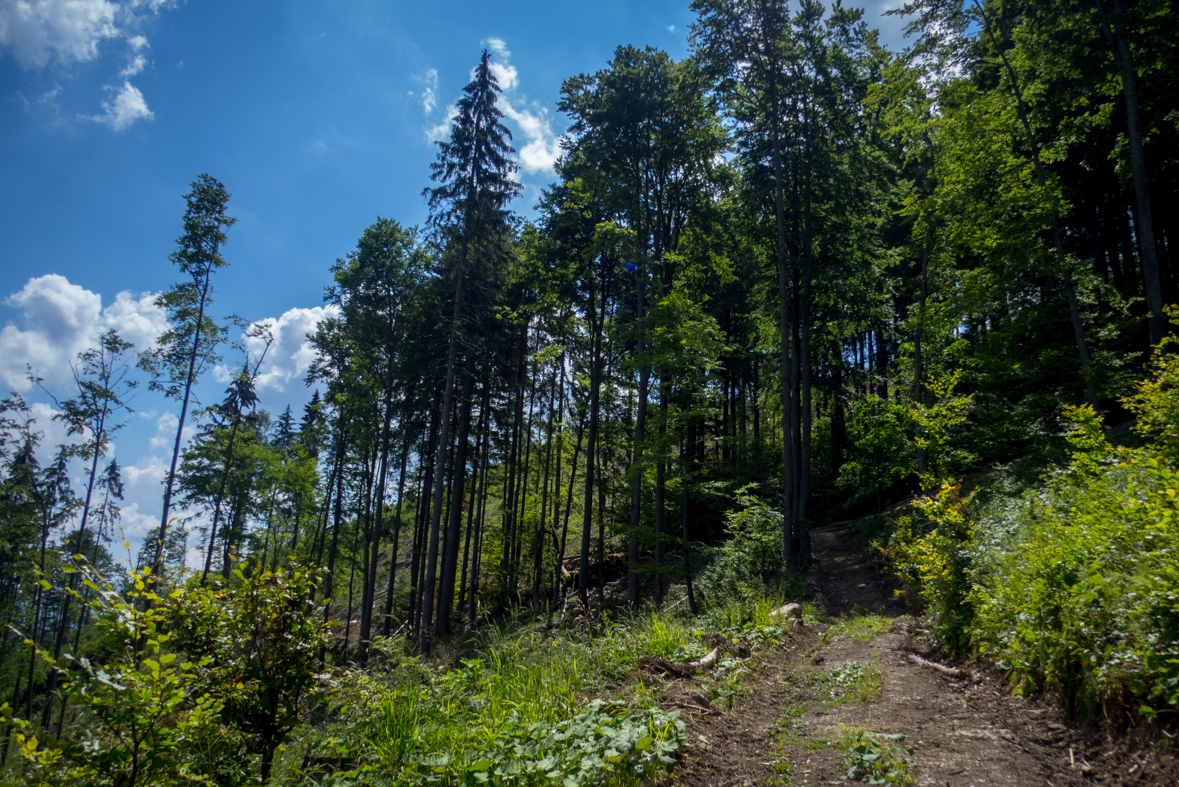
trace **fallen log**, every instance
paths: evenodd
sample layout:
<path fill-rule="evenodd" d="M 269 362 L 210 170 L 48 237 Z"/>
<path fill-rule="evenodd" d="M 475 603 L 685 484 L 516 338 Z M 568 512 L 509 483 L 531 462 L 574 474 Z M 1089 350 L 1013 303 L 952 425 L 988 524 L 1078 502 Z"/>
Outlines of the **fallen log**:
<path fill-rule="evenodd" d="M 771 617 L 781 617 L 797 619 L 801 621 L 802 617 L 802 608 L 800 604 L 794 603 L 788 603 L 774 610 L 770 614 Z"/>
<path fill-rule="evenodd" d="M 916 664 L 933 669 L 943 674 L 960 679 L 969 679 L 972 674 L 962 669 L 950 667 L 930 661 L 913 654 L 909 654 L 909 660 Z"/>
<path fill-rule="evenodd" d="M 715 665 L 720 656 L 720 647 L 718 646 L 704 656 L 699 659 L 689 663 L 692 668 L 701 670 L 708 669 Z"/>
<path fill-rule="evenodd" d="M 701 658 L 687 663 L 675 662 L 657 657 L 644 657 L 639 660 L 640 669 L 650 674 L 662 674 L 677 679 L 685 679 L 693 677 L 697 671 L 710 669 L 717 663 L 722 649 L 718 646 Z"/>

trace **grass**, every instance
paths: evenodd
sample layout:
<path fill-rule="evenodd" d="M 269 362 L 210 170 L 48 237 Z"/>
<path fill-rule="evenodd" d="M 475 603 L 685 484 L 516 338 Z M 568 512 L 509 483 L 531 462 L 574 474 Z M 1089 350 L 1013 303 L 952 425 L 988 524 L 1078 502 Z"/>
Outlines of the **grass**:
<path fill-rule="evenodd" d="M 660 709 L 661 685 L 640 678 L 636 664 L 644 655 L 687 662 L 709 651 L 709 633 L 763 644 L 780 643 L 787 621 L 769 615 L 783 600 L 771 597 L 734 600 L 694 618 L 684 611 L 662 614 L 650 611 L 586 628 L 547 629 L 542 623 L 515 618 L 483 631 L 452 652 L 467 654 L 455 663 L 432 663 L 411 655 L 408 644 L 397 640 L 376 643 L 377 656 L 367 671 L 342 673 L 323 724 L 305 731 L 288 746 L 284 780 L 321 783 L 344 763 L 354 783 L 459 785 L 477 783 L 528 785 L 541 783 L 631 785 L 658 782 L 660 774 L 672 770 L 686 741 L 685 726 L 676 713 Z M 704 688 L 721 707 L 731 709 L 744 691 L 753 660 L 727 655 L 704 675 Z M 316 751 L 319 768 L 299 764 L 305 751 Z"/>
<path fill-rule="evenodd" d="M 870 703 L 880 696 L 883 686 L 883 674 L 877 665 L 865 665 L 858 661 L 850 661 L 825 673 L 820 680 L 833 704 L 840 704 L 850 701 L 864 703 Z"/>
<path fill-rule="evenodd" d="M 892 620 L 879 615 L 868 613 L 870 614 L 860 614 L 842 618 L 831 626 L 825 637 L 829 638 L 838 634 L 842 634 L 859 641 L 869 641 L 890 629 L 892 625 Z"/>

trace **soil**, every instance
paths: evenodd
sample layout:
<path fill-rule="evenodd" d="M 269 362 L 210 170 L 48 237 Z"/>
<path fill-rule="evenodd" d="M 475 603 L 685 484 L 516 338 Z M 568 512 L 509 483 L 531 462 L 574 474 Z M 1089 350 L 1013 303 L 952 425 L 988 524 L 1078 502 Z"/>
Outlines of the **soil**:
<path fill-rule="evenodd" d="M 732 710 L 697 710 L 701 677 L 675 680 L 663 687 L 666 706 L 682 708 L 691 747 L 677 770 L 678 783 L 695 787 L 748 787 L 849 784 L 847 756 L 833 744 L 849 729 L 862 728 L 881 734 L 903 733 L 913 783 L 922 787 L 1133 785 L 1138 786 L 1179 787 L 1179 765 L 1161 730 L 1141 728 L 1131 737 L 1117 736 L 1096 723 L 1080 728 L 1064 723 L 1059 709 L 1048 696 L 1030 700 L 1013 696 L 1009 688 L 978 664 L 950 664 L 921 642 L 918 624 L 880 574 L 879 565 L 855 547 L 844 529 L 813 530 L 814 561 L 809 574 L 822 615 L 821 623 L 792 627 L 780 647 L 758 649 L 752 659 L 760 666 L 744 679 L 744 690 Z M 830 674 L 853 661 L 880 669 L 880 693 L 868 703 L 840 696 Z M 880 615 L 888 629 L 865 641 L 848 636 L 846 620 L 861 615 Z M 956 672 L 956 676 L 916 662 L 913 655 Z"/>

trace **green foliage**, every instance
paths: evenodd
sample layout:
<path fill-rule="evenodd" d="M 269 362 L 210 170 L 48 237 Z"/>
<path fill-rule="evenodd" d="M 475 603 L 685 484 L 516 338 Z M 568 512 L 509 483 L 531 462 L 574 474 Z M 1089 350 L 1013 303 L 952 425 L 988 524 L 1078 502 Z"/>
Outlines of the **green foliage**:
<path fill-rule="evenodd" d="M 934 634 L 938 644 L 953 654 L 961 654 L 969 648 L 968 629 L 973 617 L 973 608 L 968 599 L 973 577 L 971 545 L 976 527 L 969 510 L 971 496 L 962 497 L 960 485 L 945 483 L 933 497 L 920 498 L 913 504 L 925 517 L 923 521 L 907 515 L 900 519 L 885 553 L 901 577 L 935 620 Z"/>
<path fill-rule="evenodd" d="M 701 575 L 699 584 L 720 598 L 745 595 L 762 596 L 770 578 L 781 571 L 784 564 L 783 521 L 781 512 L 753 494 L 747 485 L 736 492 L 736 501 L 740 507 L 726 513 L 726 527 L 728 539 L 716 552 L 713 562 Z"/>
<path fill-rule="evenodd" d="M 145 569 L 132 576 L 132 589 L 123 597 L 91 571 L 84 584 L 96 595 L 91 602 L 98 626 L 116 645 L 112 662 L 99 666 L 84 659 L 74 662 L 74 669 L 62 673 L 61 689 L 71 702 L 86 709 L 86 723 L 79 738 L 39 740 L 35 735 L 17 732 L 16 741 L 28 767 L 28 782 L 39 785 L 113 785 L 135 787 L 201 782 L 204 776 L 191 766 L 192 741 L 214 732 L 222 701 L 206 691 L 198 673 L 205 665 L 171 652 L 166 625 L 168 614 L 167 601 L 156 596 L 145 581 L 150 573 Z M 18 729 L 28 729 L 29 722 L 15 719 Z"/>
<path fill-rule="evenodd" d="M 915 403 L 909 411 L 918 428 L 916 446 L 927 453 L 927 471 L 922 483 L 926 490 L 946 483 L 951 477 L 952 470 L 964 465 L 972 458 L 968 453 L 954 445 L 955 432 L 965 421 L 973 396 L 955 393 L 961 378 L 961 373 L 957 371 L 928 377 L 925 386 L 934 402 L 928 405 L 922 402 Z"/>
<path fill-rule="evenodd" d="M 1150 441 L 1158 453 L 1173 465 L 1179 464 L 1179 397 L 1176 393 L 1179 388 L 1179 336 L 1173 333 L 1163 338 L 1152 357 L 1150 375 L 1123 402 L 1137 418 L 1135 429 Z M 1179 324 L 1179 308 L 1172 308 L 1167 312 L 1172 324 Z"/>
<path fill-rule="evenodd" d="M 904 787 L 915 784 L 915 779 L 905 755 L 912 756 L 914 749 L 904 745 L 905 737 L 904 733 L 886 734 L 872 732 L 863 728 L 843 728 L 837 746 L 845 752 L 849 766 L 847 779 L 877 785 L 883 784 Z"/>
<path fill-rule="evenodd" d="M 1105 439 L 1100 418 L 1088 407 L 1064 408 L 1072 454 L 1067 466 L 1051 471 L 1041 487 L 1014 498 L 995 496 L 984 509 L 961 495 L 958 486 L 943 485 L 937 495 L 916 504 L 926 519 L 902 518 L 887 554 L 936 619 L 935 636 L 950 653 L 964 653 L 969 645 L 1001 667 L 1020 692 L 1058 691 L 1069 715 L 1082 717 L 1099 711 L 1119 722 L 1179 707 L 1179 555 L 1179 477 L 1174 462 L 1169 416 L 1179 405 L 1179 389 L 1175 385 L 1174 341 L 1158 347 L 1153 364 L 1156 377 L 1143 381 L 1125 403 L 1139 416 L 1140 430 L 1157 441 L 1142 448 L 1114 448 Z"/>
<path fill-rule="evenodd" d="M 1026 497 L 1007 526 L 1013 532 L 972 598 L 978 609 L 973 631 L 979 651 L 998 662 L 1022 693 L 1052 687 L 1060 692 L 1070 715 L 1083 716 L 1100 710 L 1112 718 L 1124 720 L 1138 711 L 1152 716 L 1158 708 L 1179 708 L 1179 564 L 1179 502 L 1176 498 L 1179 476 L 1168 462 L 1147 449 L 1093 448 L 1102 435 L 1090 412 L 1080 411 L 1072 439 L 1077 448 L 1071 467 L 1053 473 L 1043 491 Z"/>
<path fill-rule="evenodd" d="M 604 628 L 592 637 L 576 632 L 536 632 L 513 637 L 495 634 L 479 654 L 451 670 L 440 669 L 414 658 L 396 656 L 396 642 L 374 644 L 390 661 L 366 674 L 352 672 L 341 677 L 331 700 L 335 722 L 311 734 L 309 742 L 316 751 L 332 751 L 353 764 L 352 777 L 363 783 L 398 784 L 631 784 L 668 769 L 684 740 L 684 726 L 675 713 L 664 713 L 639 691 L 640 707 L 593 697 L 608 682 L 626 680 L 639 655 L 660 653 L 679 658 L 701 650 L 698 630 L 690 630 L 678 621 L 654 616 Z"/>
<path fill-rule="evenodd" d="M 899 402 L 884 400 L 872 394 L 854 403 L 850 434 L 853 443 L 850 460 L 844 463 L 839 472 L 838 485 L 843 490 L 861 489 L 875 492 L 879 502 L 880 492 L 895 480 L 909 475 L 915 471 L 915 462 L 911 446 L 912 425 L 910 411 Z"/>
<path fill-rule="evenodd" d="M 320 574 L 291 562 L 287 567 L 269 571 L 257 566 L 247 576 L 239 566 L 233 573 L 236 587 L 201 587 L 194 576 L 186 588 L 173 593 L 169 620 L 177 648 L 200 662 L 196 673 L 208 693 L 219 698 L 221 720 L 241 736 L 246 751 L 261 756 L 261 780 L 268 779 L 275 750 L 302 718 L 307 706 L 327 676 L 321 674 L 317 654 L 327 645 L 322 618 L 312 601 Z"/>
<path fill-rule="evenodd" d="M 877 665 L 865 665 L 858 661 L 853 660 L 834 668 L 823 675 L 820 682 L 832 702 L 839 703 L 850 701 L 868 703 L 878 699 L 883 687 L 883 674 Z"/>
<path fill-rule="evenodd" d="M 157 595 L 147 568 L 133 574 L 131 588 L 123 596 L 88 567 L 85 585 L 95 596 L 90 602 L 97 625 L 109 642 L 110 662 L 98 666 L 85 658 L 72 659 L 72 668 L 62 672 L 62 689 L 72 705 L 83 710 L 78 735 L 38 741 L 26 720 L 2 719 L 18 726 L 17 740 L 32 783 L 47 785 L 164 785 L 213 782 L 229 785 L 253 781 L 251 753 L 259 756 L 261 782 L 267 781 L 275 750 L 293 728 L 304 721 L 308 700 L 322 680 L 315 655 L 324 644 L 321 619 L 309 604 L 317 574 L 294 565 L 277 571 L 235 572 L 237 588 L 201 588 L 194 579 L 163 597 Z"/>

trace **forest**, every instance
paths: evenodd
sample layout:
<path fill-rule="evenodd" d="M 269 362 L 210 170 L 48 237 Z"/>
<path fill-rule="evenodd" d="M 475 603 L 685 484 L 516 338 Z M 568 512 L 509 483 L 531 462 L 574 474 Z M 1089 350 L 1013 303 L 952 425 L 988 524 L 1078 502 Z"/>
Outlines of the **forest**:
<path fill-rule="evenodd" d="M 622 45 L 599 71 L 568 76 L 557 108 L 567 126 L 556 176 L 527 222 L 514 213 L 522 188 L 488 53 L 483 51 L 424 184 L 430 219 L 420 228 L 379 217 L 329 269 L 323 302 L 336 308 L 316 329 L 303 412 L 269 412 L 255 389 L 273 339 L 269 326 L 217 317 L 217 273 L 234 264 L 232 185 L 202 173 L 188 186 L 172 263 L 176 283 L 157 299 L 170 327 L 151 348 L 133 347 L 112 330 L 76 359 L 74 394 L 56 403 L 71 443 L 49 446 L 27 399 L 14 392 L 0 402 L 0 782 L 7 784 L 653 784 L 672 777 L 695 736 L 636 674 L 644 657 L 695 664 L 710 653 L 710 631 L 768 647 L 789 624 L 771 612 L 793 601 L 814 624 L 812 530 L 837 525 L 877 559 L 943 659 L 984 659 L 1019 694 L 1054 696 L 1070 721 L 1096 718 L 1118 729 L 1171 723 L 1179 709 L 1179 299 L 1179 42 L 1171 0 L 912 0 L 902 7 L 910 48 L 891 53 L 853 8 L 807 0 L 693 0 L 689 58 Z M 157 525 L 131 564 L 120 560 L 123 477 L 109 449 L 139 385 L 167 395 L 179 417 Z M 706 685 L 718 708 L 738 704 L 747 664 L 733 652 Z M 217 402 L 197 402 L 193 389 L 221 361 L 237 370 Z"/>

